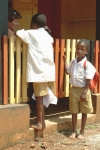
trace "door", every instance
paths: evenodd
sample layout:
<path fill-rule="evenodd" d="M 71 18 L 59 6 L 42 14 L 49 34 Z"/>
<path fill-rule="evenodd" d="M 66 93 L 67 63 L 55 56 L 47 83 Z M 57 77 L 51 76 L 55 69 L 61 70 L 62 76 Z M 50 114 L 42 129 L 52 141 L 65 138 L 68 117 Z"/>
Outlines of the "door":
<path fill-rule="evenodd" d="M 30 28 L 30 24 L 32 16 L 38 12 L 38 0 L 12 0 L 12 7 L 19 12 L 20 12 L 21 16 L 22 14 L 22 19 L 19 19 L 19 21 L 20 25 L 19 25 L 18 29 L 29 29 Z"/>

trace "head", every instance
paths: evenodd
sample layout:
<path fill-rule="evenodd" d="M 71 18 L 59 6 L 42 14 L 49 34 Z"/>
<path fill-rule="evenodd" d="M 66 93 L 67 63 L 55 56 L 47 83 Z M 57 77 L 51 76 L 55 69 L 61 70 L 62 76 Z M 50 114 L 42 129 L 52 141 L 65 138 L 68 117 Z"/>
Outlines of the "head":
<path fill-rule="evenodd" d="M 40 13 L 36 14 L 32 17 L 31 24 L 31 29 L 35 29 L 43 27 L 45 27 L 46 23 L 46 16 L 43 14 L 38 14 Z"/>
<path fill-rule="evenodd" d="M 8 28 L 12 30 L 14 32 L 19 25 L 19 19 L 23 18 L 22 17 L 19 12 L 18 12 L 15 10 L 11 8 L 8 8 Z"/>
<path fill-rule="evenodd" d="M 78 57 L 79 58 L 83 59 L 88 53 L 90 48 L 90 44 L 89 40 L 83 39 L 82 39 L 79 41 L 78 42 L 76 46 L 76 54 Z"/>

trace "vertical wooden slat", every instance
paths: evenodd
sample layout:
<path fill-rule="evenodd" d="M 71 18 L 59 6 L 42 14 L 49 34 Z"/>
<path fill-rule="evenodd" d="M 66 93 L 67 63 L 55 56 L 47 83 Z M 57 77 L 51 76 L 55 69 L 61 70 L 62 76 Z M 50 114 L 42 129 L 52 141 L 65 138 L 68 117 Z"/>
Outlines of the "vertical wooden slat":
<path fill-rule="evenodd" d="M 16 100 L 15 98 L 16 103 L 20 103 L 21 101 L 20 95 L 21 91 L 21 39 L 18 37 L 17 36 L 16 43 Z"/>
<path fill-rule="evenodd" d="M 9 103 L 11 104 L 15 103 L 14 98 L 14 38 L 12 35 L 9 40 Z"/>
<path fill-rule="evenodd" d="M 60 71 L 59 76 L 60 74 L 59 79 L 59 98 L 63 97 L 63 88 L 64 74 L 64 62 L 63 58 L 64 52 L 65 40 L 63 39 L 61 39 L 60 52 Z"/>
<path fill-rule="evenodd" d="M 24 43 L 23 42 L 23 46 L 22 57 L 22 102 L 27 102 L 27 87 L 26 76 L 27 62 L 27 48 L 28 48 L 26 44 Z"/>
<path fill-rule="evenodd" d="M 99 76 L 98 89 L 98 93 L 100 93 L 100 59 L 99 61 L 100 55 L 100 39 L 99 41 L 99 47 L 98 60 L 98 68 Z"/>
<path fill-rule="evenodd" d="M 8 40 L 7 36 L 3 36 L 2 41 L 2 46 L 3 44 L 2 49 L 2 66 L 3 64 L 2 72 L 3 70 L 2 77 L 3 77 L 2 80 L 3 78 L 2 84 L 3 82 L 2 87 L 2 92 L 3 104 L 8 104 Z"/>
<path fill-rule="evenodd" d="M 98 55 L 99 49 L 98 51 L 99 45 L 99 41 L 96 41 L 95 44 L 94 53 L 95 51 L 94 61 L 94 65 L 98 72 Z M 95 93 L 97 93 L 98 92 L 97 85 L 96 86 L 94 92 Z"/>
<path fill-rule="evenodd" d="M 67 97 L 69 96 L 69 74 L 68 76 L 65 72 L 64 88 L 64 92 L 66 98 Z M 70 61 L 70 41 L 72 40 L 68 39 L 66 41 L 66 50 L 65 48 L 66 56 L 66 60 L 69 65 Z"/>
<path fill-rule="evenodd" d="M 56 91 L 56 95 L 58 98 L 58 63 L 59 59 L 58 61 L 59 57 L 59 39 L 57 39 L 55 40 L 54 51 L 54 55 L 55 67 L 55 71 L 56 77 L 55 77 Z"/>
<path fill-rule="evenodd" d="M 93 65 L 94 63 L 94 41 L 92 39 L 90 42 L 90 60 Z"/>
<path fill-rule="evenodd" d="M 71 45 L 71 59 L 72 61 L 75 57 L 76 47 L 76 41 L 77 40 L 73 39 Z"/>

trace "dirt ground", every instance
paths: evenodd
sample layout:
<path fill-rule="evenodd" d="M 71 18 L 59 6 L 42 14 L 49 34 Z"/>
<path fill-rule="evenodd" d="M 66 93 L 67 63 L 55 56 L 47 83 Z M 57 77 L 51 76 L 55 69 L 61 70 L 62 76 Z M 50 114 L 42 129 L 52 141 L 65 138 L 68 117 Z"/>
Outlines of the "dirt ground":
<path fill-rule="evenodd" d="M 14 145 L 11 147 L 4 150 L 33 150 L 31 149 L 36 150 L 44 150 L 42 149 L 51 150 L 100 150 L 100 124 L 95 124 L 93 125 L 87 125 L 85 131 L 84 138 L 85 136 L 84 140 L 79 140 L 76 138 L 73 140 L 69 138 L 69 134 L 70 135 L 72 131 L 70 130 L 63 131 L 59 132 L 56 132 L 52 134 L 48 135 L 46 135 L 42 138 L 37 138 L 33 141 L 24 141 L 16 145 Z"/>

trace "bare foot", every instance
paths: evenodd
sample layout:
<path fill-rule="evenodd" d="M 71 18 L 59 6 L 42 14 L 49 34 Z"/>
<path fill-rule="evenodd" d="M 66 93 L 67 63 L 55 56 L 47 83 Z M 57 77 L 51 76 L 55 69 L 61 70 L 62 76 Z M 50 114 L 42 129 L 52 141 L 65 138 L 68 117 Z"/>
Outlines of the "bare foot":
<path fill-rule="evenodd" d="M 69 138 L 74 139 L 76 138 L 76 133 L 72 133 L 69 137 Z"/>
<path fill-rule="evenodd" d="M 77 139 L 82 140 L 84 139 L 84 136 L 81 134 L 80 133 L 77 137 Z"/>
<path fill-rule="evenodd" d="M 38 125 L 31 125 L 31 128 L 33 128 L 37 130 L 42 130 L 44 128 L 42 126 Z"/>
<path fill-rule="evenodd" d="M 43 124 L 42 122 L 42 127 L 43 129 L 47 127 L 46 126 L 45 121 Z"/>

